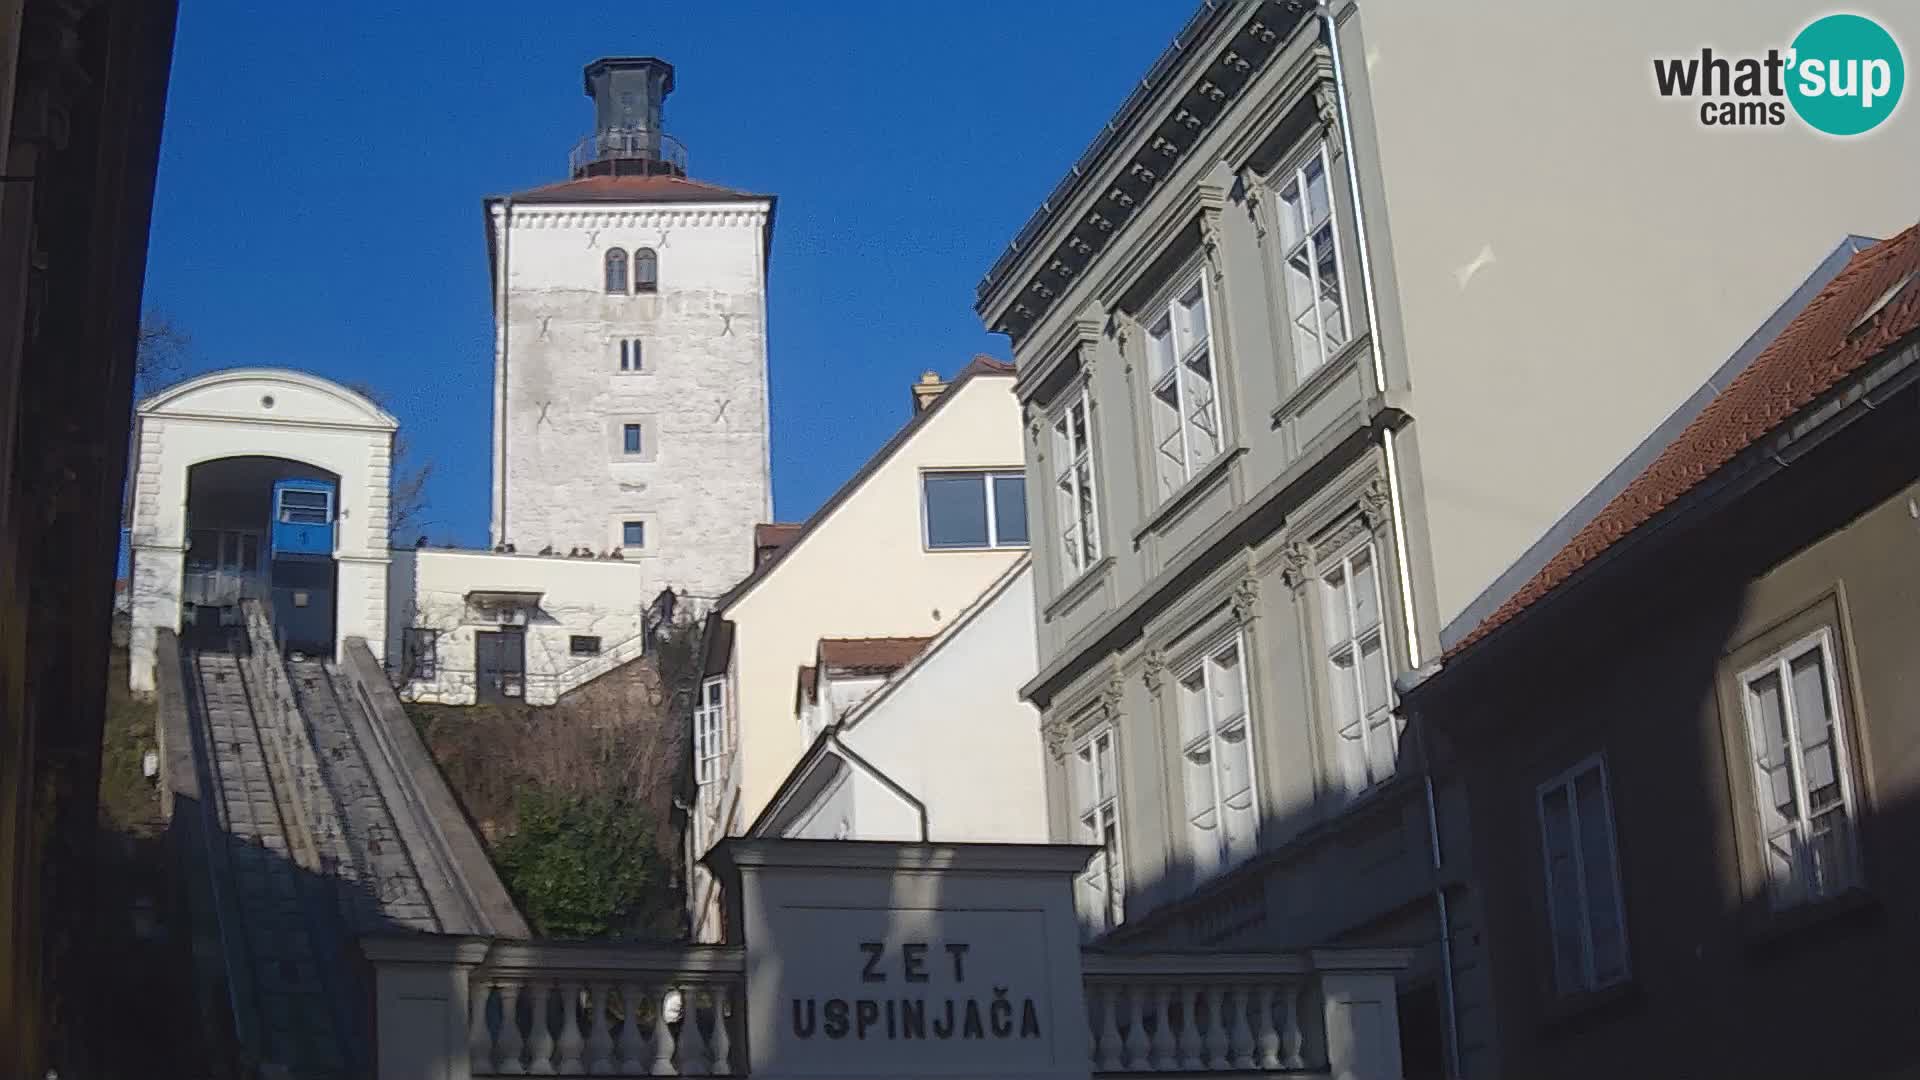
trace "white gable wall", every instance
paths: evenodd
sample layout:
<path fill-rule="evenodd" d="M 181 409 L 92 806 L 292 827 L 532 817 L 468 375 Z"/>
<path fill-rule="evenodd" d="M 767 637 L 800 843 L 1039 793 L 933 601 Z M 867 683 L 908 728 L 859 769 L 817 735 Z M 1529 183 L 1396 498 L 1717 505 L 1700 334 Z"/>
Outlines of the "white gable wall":
<path fill-rule="evenodd" d="M 793 710 L 797 668 L 811 664 L 822 637 L 935 636 L 1025 553 L 1025 549 L 930 551 L 922 536 L 920 476 L 923 470 L 945 468 L 1021 468 L 1021 418 L 1008 375 L 977 375 L 947 392 L 954 395 L 902 446 L 724 613 L 735 626 L 731 678 L 738 741 L 732 763 L 742 796 L 733 832 L 754 821 L 808 745 Z"/>

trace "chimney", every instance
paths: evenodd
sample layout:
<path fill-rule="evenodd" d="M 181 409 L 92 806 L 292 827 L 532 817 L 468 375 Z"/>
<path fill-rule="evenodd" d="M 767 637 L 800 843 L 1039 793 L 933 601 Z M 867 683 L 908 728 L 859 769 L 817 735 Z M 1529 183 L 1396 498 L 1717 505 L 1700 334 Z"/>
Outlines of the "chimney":
<path fill-rule="evenodd" d="M 593 133 L 575 151 L 571 164 L 573 176 L 666 174 L 685 175 L 685 149 L 663 131 L 663 103 L 674 87 L 674 67 L 656 57 L 619 57 L 597 59 L 584 68 L 585 94 L 594 100 L 595 122 Z"/>
<path fill-rule="evenodd" d="M 936 372 L 928 370 L 921 375 L 919 381 L 911 387 L 913 398 L 913 407 L 916 414 L 924 410 L 946 389 L 948 384 L 941 380 Z"/>

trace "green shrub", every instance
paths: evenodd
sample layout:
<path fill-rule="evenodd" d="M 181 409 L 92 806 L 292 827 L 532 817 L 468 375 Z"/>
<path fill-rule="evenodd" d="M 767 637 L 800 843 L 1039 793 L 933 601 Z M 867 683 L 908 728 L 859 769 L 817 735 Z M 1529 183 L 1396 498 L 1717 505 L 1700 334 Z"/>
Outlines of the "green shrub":
<path fill-rule="evenodd" d="M 539 936 L 557 938 L 648 936 L 663 916 L 662 903 L 671 904 L 668 869 L 655 846 L 655 828 L 644 808 L 627 799 L 609 794 L 578 794 L 540 787 L 522 787 L 515 799 L 517 827 L 495 850 L 506 883 Z"/>

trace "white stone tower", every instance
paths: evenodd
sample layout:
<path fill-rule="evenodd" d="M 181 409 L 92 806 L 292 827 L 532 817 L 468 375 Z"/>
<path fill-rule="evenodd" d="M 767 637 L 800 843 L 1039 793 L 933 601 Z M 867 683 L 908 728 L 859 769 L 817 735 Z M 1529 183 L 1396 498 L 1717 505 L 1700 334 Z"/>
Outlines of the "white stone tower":
<path fill-rule="evenodd" d="M 684 590 L 694 601 L 719 595 L 751 570 L 753 527 L 771 518 L 765 286 L 775 198 L 691 181 L 684 148 L 661 129 L 662 103 L 673 88 L 673 67 L 653 57 L 598 59 L 585 69 L 586 92 L 595 102 L 595 132 L 574 147 L 567 181 L 484 201 L 496 318 L 492 539 L 523 554 L 613 551 L 649 565 L 649 584 Z"/>

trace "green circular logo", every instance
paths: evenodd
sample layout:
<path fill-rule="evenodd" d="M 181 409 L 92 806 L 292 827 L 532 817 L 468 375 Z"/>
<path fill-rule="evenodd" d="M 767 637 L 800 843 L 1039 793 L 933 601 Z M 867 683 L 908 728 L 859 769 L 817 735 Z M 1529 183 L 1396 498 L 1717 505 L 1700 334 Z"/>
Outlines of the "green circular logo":
<path fill-rule="evenodd" d="M 1904 64 L 1898 44 L 1884 28 L 1868 18 L 1851 14 L 1836 14 L 1820 18 L 1803 29 L 1792 42 L 1787 94 L 1796 113 L 1813 128 L 1833 136 L 1852 136 L 1870 131 L 1888 118 L 1896 108 L 1904 86 Z"/>

